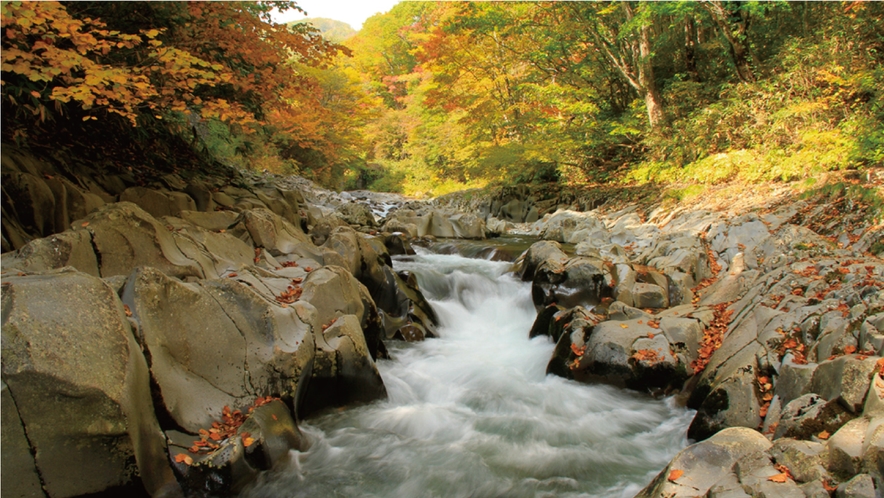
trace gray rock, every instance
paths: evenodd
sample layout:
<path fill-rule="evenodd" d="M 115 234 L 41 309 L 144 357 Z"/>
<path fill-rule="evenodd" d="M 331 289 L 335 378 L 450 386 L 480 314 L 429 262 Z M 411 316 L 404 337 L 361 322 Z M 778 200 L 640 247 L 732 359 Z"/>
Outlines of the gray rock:
<path fill-rule="evenodd" d="M 838 400 L 852 413 L 858 413 L 862 412 L 866 396 L 869 391 L 871 380 L 877 369 L 876 362 L 878 358 L 873 357 L 861 359 L 855 355 L 844 355 L 833 360 L 821 362 L 814 372 L 810 389 L 827 400 Z"/>
<path fill-rule="evenodd" d="M 307 235 L 302 232 L 300 228 L 296 227 L 278 215 L 266 209 L 250 209 L 243 212 L 243 221 L 256 247 L 262 248 L 274 256 L 293 254 L 298 254 L 302 257 L 312 257 L 319 260 L 318 252 Z"/>
<path fill-rule="evenodd" d="M 557 242 L 551 241 L 541 241 L 533 244 L 521 259 L 517 272 L 523 281 L 532 281 L 538 267 L 545 262 L 553 262 L 562 265 L 570 258 L 561 250 L 561 246 Z"/>
<path fill-rule="evenodd" d="M 860 474 L 839 485 L 835 494 L 836 498 L 875 498 L 880 495 L 871 476 L 867 474 Z"/>
<path fill-rule="evenodd" d="M 664 308 L 668 306 L 668 300 L 665 295 L 664 289 L 657 285 L 644 283 L 636 283 L 632 290 L 635 306 L 638 308 Z"/>
<path fill-rule="evenodd" d="M 139 324 L 144 346 L 150 352 L 150 369 L 166 408 L 178 425 L 193 433 L 221 417 L 223 406 L 245 406 L 259 396 L 274 395 L 297 399 L 313 362 L 314 338 L 311 332 L 320 326 L 316 309 L 304 301 L 285 306 L 270 302 L 239 281 L 228 278 L 188 284 L 172 279 L 151 268 L 142 268 L 133 273 L 122 296 Z"/>
<path fill-rule="evenodd" d="M 757 428 L 762 422 L 760 411 L 760 405 L 755 393 L 756 367 L 753 360 L 749 363 L 738 361 L 734 364 L 742 364 L 746 366 L 727 371 L 731 372 L 712 383 L 710 392 L 699 405 L 697 413 L 688 430 L 688 437 L 695 440 L 702 440 L 727 427 L 746 427 Z"/>
<path fill-rule="evenodd" d="M 769 454 L 762 452 L 757 452 L 745 455 L 738 459 L 734 467 L 735 472 L 744 490 L 748 491 L 751 496 L 772 498 L 776 497 L 803 498 L 804 494 L 793 480 L 787 479 L 781 483 L 768 480 L 771 477 L 782 473 L 774 467 Z"/>
<path fill-rule="evenodd" d="M 863 444 L 870 420 L 863 418 L 858 418 L 848 422 L 829 438 L 826 446 L 828 454 L 827 468 L 834 474 L 843 479 L 861 472 L 863 465 Z"/>
<path fill-rule="evenodd" d="M 802 396 L 790 402 L 784 407 L 782 417 L 773 438 L 789 437 L 799 439 L 809 439 L 825 431 L 832 435 L 843 425 L 855 417 L 836 400 L 827 401 L 818 395 L 810 393 Z"/>
<path fill-rule="evenodd" d="M 685 351 L 690 362 L 697 358 L 699 342 L 703 335 L 703 330 L 698 320 L 691 318 L 665 317 L 660 320 L 660 328 L 676 351 Z"/>
<path fill-rule="evenodd" d="M 871 420 L 865 435 L 863 445 L 863 460 L 862 467 L 863 471 L 873 476 L 876 483 L 879 488 L 884 484 L 884 418 L 878 417 Z"/>
<path fill-rule="evenodd" d="M 176 485 L 166 459 L 164 441 L 154 414 L 147 367 L 139 346 L 133 336 L 122 305 L 113 290 L 101 280 L 69 268 L 31 276 L 3 278 L 2 375 L 12 403 L 3 403 L 4 420 L 12 415 L 6 411 L 16 409 L 26 433 L 44 489 L 49 496 L 72 496 L 103 491 L 116 486 L 131 486 L 137 472 L 148 492 L 153 493 Z M 3 441 L 4 466 L 8 448 Z"/>
<path fill-rule="evenodd" d="M 721 480 L 731 473 L 735 463 L 743 456 L 768 450 L 772 444 L 764 436 L 752 429 L 736 427 L 723 430 L 706 440 L 689 446 L 677 454 L 647 487 L 638 494 L 636 498 L 646 498 L 666 496 L 675 498 L 702 496 Z M 669 482 L 668 477 L 673 469 L 683 470 L 683 476 Z"/>
<path fill-rule="evenodd" d="M 751 496 L 745 492 L 737 476 L 734 472 L 730 472 L 709 489 L 709 491 L 705 494 L 705 498 L 751 498 Z"/>
<path fill-rule="evenodd" d="M 797 482 L 804 482 L 817 481 L 829 477 L 824 465 L 828 459 L 825 445 L 819 442 L 798 440 L 784 437 L 774 441 L 770 454 L 776 462 L 783 465 L 789 469 Z"/>
<path fill-rule="evenodd" d="M 119 202 L 131 202 L 135 204 L 155 218 L 159 218 L 163 216 L 178 216 L 182 210 L 196 210 L 196 204 L 190 196 L 182 192 L 165 192 L 154 189 L 135 187 L 130 187 L 120 194 Z"/>
<path fill-rule="evenodd" d="M 636 273 L 629 264 L 618 264 L 614 266 L 612 274 L 614 282 L 613 296 L 615 300 L 623 303 L 628 306 L 635 306 L 633 288 L 636 282 Z"/>
<path fill-rule="evenodd" d="M 466 239 L 485 239 L 485 223 L 474 214 L 470 213 L 460 213 L 451 216 L 449 219 L 452 225 L 456 237 Z"/>
<path fill-rule="evenodd" d="M 810 392 L 810 387 L 812 378 L 817 365 L 816 363 L 804 364 L 799 364 L 792 361 L 793 356 L 790 352 L 784 358 L 779 370 L 779 374 L 776 378 L 775 391 L 776 395 L 780 397 L 784 405 L 801 396 Z"/>

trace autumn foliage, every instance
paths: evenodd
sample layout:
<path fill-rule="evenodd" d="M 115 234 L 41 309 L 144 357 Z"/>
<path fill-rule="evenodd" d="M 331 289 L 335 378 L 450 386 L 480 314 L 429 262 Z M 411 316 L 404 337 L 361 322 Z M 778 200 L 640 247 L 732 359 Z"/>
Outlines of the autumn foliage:
<path fill-rule="evenodd" d="M 319 150 L 326 158 L 338 155 L 343 144 L 335 137 L 345 115 L 323 105 L 325 91 L 316 76 L 344 48 L 326 41 L 309 25 L 286 26 L 272 23 L 269 14 L 271 8 L 297 9 L 295 2 L 80 2 L 64 4 L 57 2 L 4 2 L 2 6 L 2 92 L 4 108 L 16 117 L 4 119 L 4 134 L 18 140 L 32 138 L 33 124 L 67 120 L 94 121 L 123 117 L 134 128 L 160 119 L 195 124 L 216 120 L 239 134 L 252 135 L 258 133 L 284 150 L 291 148 Z"/>

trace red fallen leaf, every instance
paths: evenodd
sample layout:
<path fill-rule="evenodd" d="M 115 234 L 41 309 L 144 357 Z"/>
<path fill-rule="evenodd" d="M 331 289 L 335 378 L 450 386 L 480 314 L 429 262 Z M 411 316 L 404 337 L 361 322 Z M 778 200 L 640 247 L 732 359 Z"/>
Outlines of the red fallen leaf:
<path fill-rule="evenodd" d="M 785 465 L 777 463 L 774 466 L 777 470 L 786 475 L 789 479 L 793 479 L 794 481 L 794 477 L 789 469 Z"/>
<path fill-rule="evenodd" d="M 194 445 L 187 449 L 191 453 L 195 453 L 193 454 L 199 453 L 200 449 L 200 447 L 195 444 Z"/>
<path fill-rule="evenodd" d="M 228 278 L 233 278 L 238 276 L 238 274 L 234 272 L 228 275 Z"/>
<path fill-rule="evenodd" d="M 830 437 L 830 433 L 828 431 L 824 430 L 817 435 L 817 436 L 819 439 L 826 440 Z"/>
<path fill-rule="evenodd" d="M 128 305 L 124 304 L 123 307 L 124 307 L 124 311 L 127 317 L 131 317 L 133 315 L 131 310 Z"/>
<path fill-rule="evenodd" d="M 759 376 L 758 379 L 757 378 L 759 384 L 763 386 L 764 385 L 768 383 L 770 379 L 766 376 Z"/>
<path fill-rule="evenodd" d="M 578 356 L 578 357 L 582 356 L 585 352 L 586 346 L 580 347 L 576 347 L 578 346 L 574 343 L 570 344 L 570 348 L 574 355 Z"/>
<path fill-rule="evenodd" d="M 87 227 L 89 224 L 89 222 L 83 222 L 81 225 L 81 227 Z"/>
<path fill-rule="evenodd" d="M 649 321 L 648 324 L 651 328 L 659 329 L 659 322 L 657 321 Z"/>
<path fill-rule="evenodd" d="M 802 296 L 804 292 L 804 290 L 800 288 L 795 288 L 797 289 L 792 290 L 791 294 L 797 296 Z"/>
<path fill-rule="evenodd" d="M 209 432 L 207 430 L 203 429 L 199 429 L 199 434 L 203 436 L 208 436 L 209 434 Z"/>
<path fill-rule="evenodd" d="M 671 481 L 675 481 L 683 475 L 684 473 L 682 470 L 678 469 L 674 469 L 669 473 L 668 480 Z"/>
<path fill-rule="evenodd" d="M 877 360 L 876 364 L 877 366 L 879 375 L 884 376 L 884 358 L 880 358 L 882 359 Z"/>
<path fill-rule="evenodd" d="M 785 483 L 788 479 L 788 475 L 785 473 L 782 473 L 775 475 L 768 478 L 768 481 L 770 481 L 778 483 Z"/>
<path fill-rule="evenodd" d="M 213 432 L 209 434 L 209 438 L 215 441 L 219 441 L 223 438 L 222 437 L 218 432 Z"/>
<path fill-rule="evenodd" d="M 310 266 L 304 268 L 304 270 L 305 272 L 309 272 L 308 273 L 313 271 L 312 267 L 308 267 Z"/>
<path fill-rule="evenodd" d="M 856 347 L 852 345 L 847 345 L 849 346 L 845 346 L 843 349 L 844 354 L 852 354 L 856 351 Z"/>
<path fill-rule="evenodd" d="M 766 403 L 760 407 L 759 412 L 759 416 L 762 418 L 766 417 L 767 413 L 769 409 L 769 403 Z"/>
<path fill-rule="evenodd" d="M 653 339 L 655 336 L 656 335 L 652 333 L 648 333 L 648 337 L 649 339 Z"/>
<path fill-rule="evenodd" d="M 183 463 L 189 466 L 192 465 L 193 461 L 191 457 L 183 453 L 180 453 L 175 456 L 175 459 L 174 459 L 176 463 Z"/>

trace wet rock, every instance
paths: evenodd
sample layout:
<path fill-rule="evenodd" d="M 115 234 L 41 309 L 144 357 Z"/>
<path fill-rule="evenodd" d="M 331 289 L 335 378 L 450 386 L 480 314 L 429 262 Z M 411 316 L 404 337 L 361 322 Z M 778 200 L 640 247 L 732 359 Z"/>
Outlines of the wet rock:
<path fill-rule="evenodd" d="M 370 354 L 357 317 L 353 315 L 342 315 L 327 323 L 328 327 L 317 338 L 317 347 L 313 370 L 302 410 L 305 415 L 312 413 L 324 408 L 343 406 L 355 403 L 362 403 L 386 398 L 387 394 L 383 381 Z"/>
<path fill-rule="evenodd" d="M 179 481 L 189 496 L 234 496 L 257 477 L 260 471 L 275 468 L 288 461 L 291 450 L 305 451 L 308 446 L 289 410 L 281 400 L 274 400 L 253 409 L 233 437 L 221 441 L 220 448 L 210 453 L 191 454 L 188 449 L 199 436 L 173 431 L 166 431 L 170 444 L 170 455 L 174 461 L 180 453 L 192 460 L 190 465 L 183 462 L 173 464 Z M 248 447 L 244 443 L 244 437 L 250 438 Z"/>
<path fill-rule="evenodd" d="M 753 429 L 735 427 L 723 430 L 706 440 L 692 445 L 679 452 L 648 486 L 638 494 L 636 498 L 646 498 L 666 496 L 675 498 L 701 496 L 707 493 L 712 487 L 732 473 L 732 469 L 737 461 L 744 456 L 769 450 L 771 444 L 765 437 Z M 673 480 L 667 479 L 675 469 L 683 471 L 681 476 Z"/>
<path fill-rule="evenodd" d="M 147 365 L 133 336 L 122 305 L 113 290 L 99 279 L 69 268 L 30 276 L 4 276 L 2 341 L 4 396 L 8 394 L 13 403 L 2 403 L 4 423 L 8 417 L 14 420 L 16 411 L 31 447 L 34 463 L 48 495 L 64 497 L 100 492 L 113 487 L 135 486 L 136 474 L 150 494 L 176 486 L 165 457 L 165 445 L 156 420 L 150 392 Z M 4 439 L 4 467 L 8 448 Z M 20 477 L 25 482 L 27 472 Z"/>
<path fill-rule="evenodd" d="M 485 225 L 483 221 L 478 218 L 475 214 L 469 213 L 461 213 L 450 216 L 450 221 L 456 237 L 466 239 L 485 239 Z"/>

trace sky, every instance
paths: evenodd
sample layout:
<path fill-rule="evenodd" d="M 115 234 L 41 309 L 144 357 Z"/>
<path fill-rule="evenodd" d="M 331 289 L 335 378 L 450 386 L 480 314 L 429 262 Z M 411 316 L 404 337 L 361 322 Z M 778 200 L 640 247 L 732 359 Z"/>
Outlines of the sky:
<path fill-rule="evenodd" d="M 307 12 L 308 16 L 291 10 L 283 14 L 274 15 L 274 21 L 282 23 L 303 19 L 307 17 L 316 18 L 328 18 L 345 22 L 358 31 L 366 19 L 378 13 L 384 13 L 390 10 L 400 0 L 297 0 L 297 4 Z"/>

